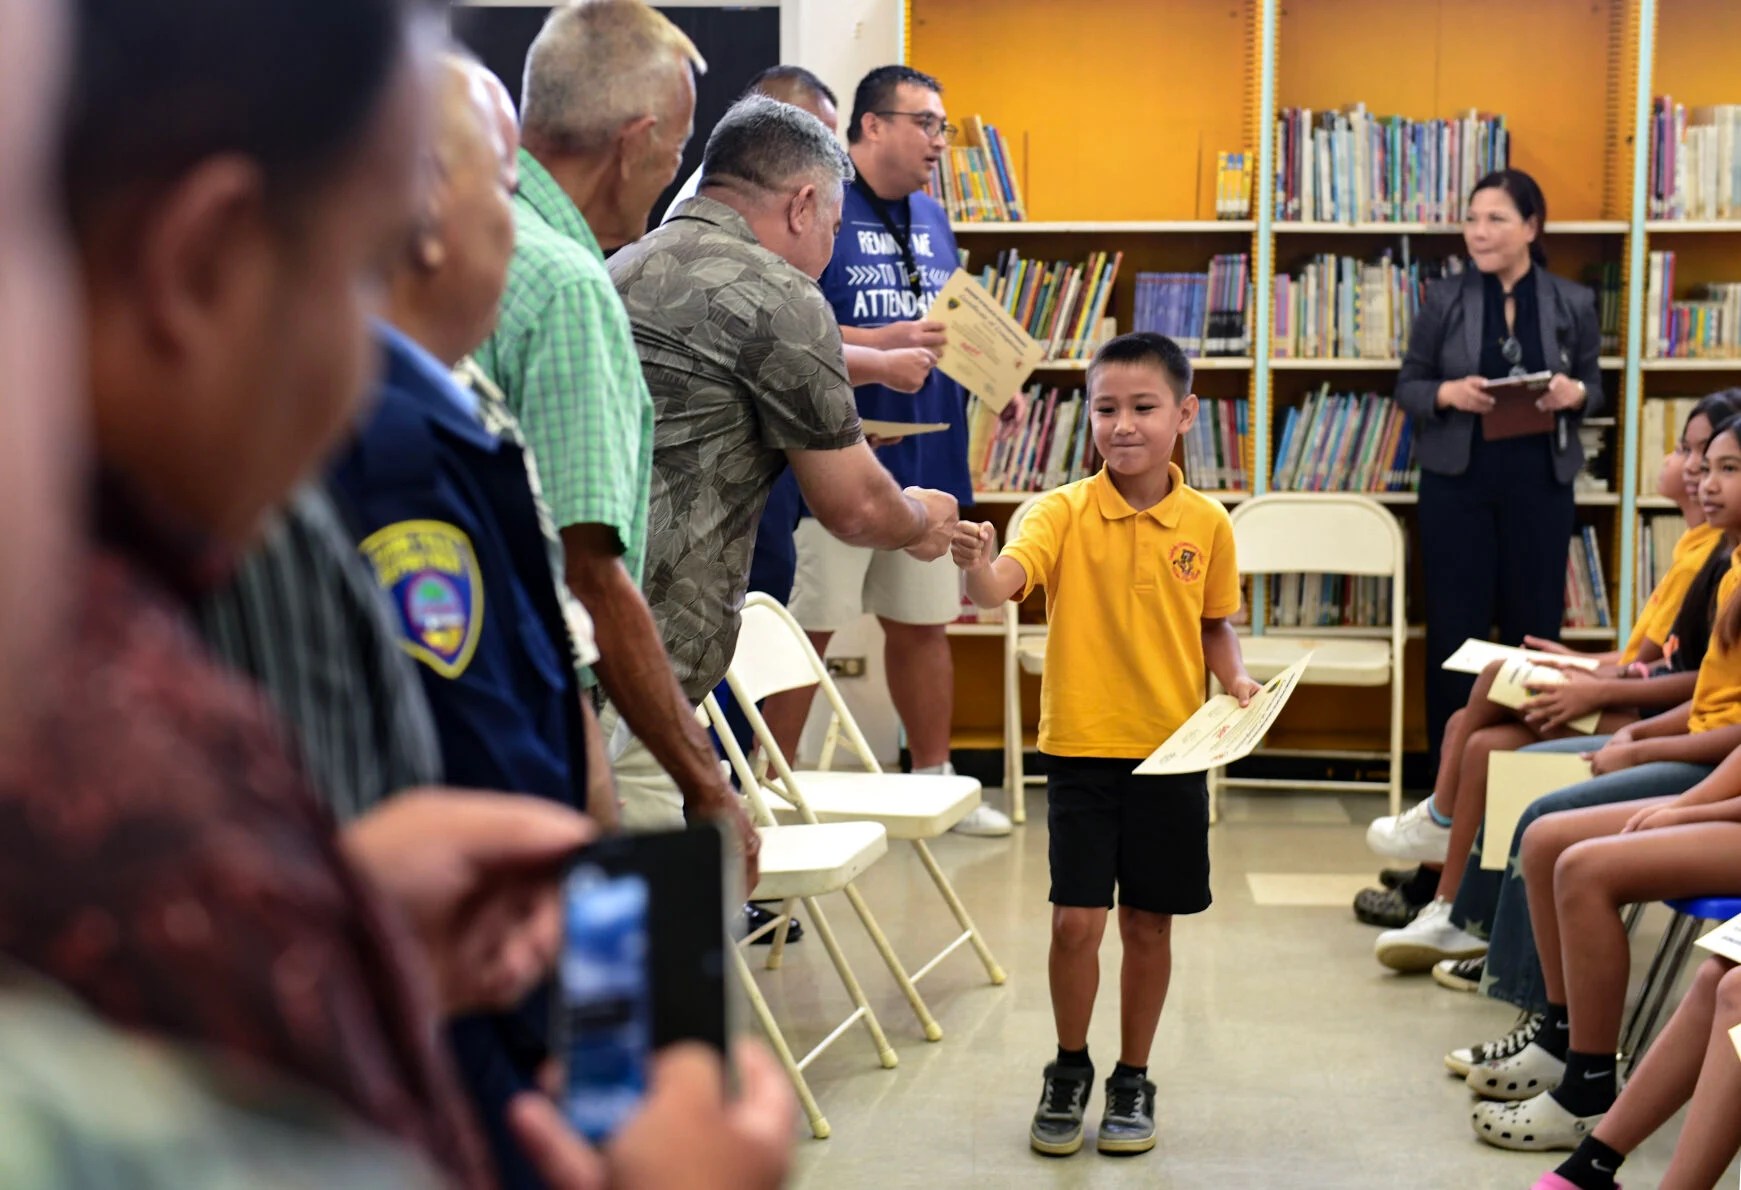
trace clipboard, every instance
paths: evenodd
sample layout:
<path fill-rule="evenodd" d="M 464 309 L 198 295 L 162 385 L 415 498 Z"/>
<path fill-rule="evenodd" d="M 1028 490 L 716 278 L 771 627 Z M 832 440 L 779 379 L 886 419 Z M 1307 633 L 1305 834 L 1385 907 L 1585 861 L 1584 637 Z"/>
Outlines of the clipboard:
<path fill-rule="evenodd" d="M 1494 408 L 1482 416 L 1483 440 L 1492 441 L 1552 432 L 1555 426 L 1556 414 L 1536 408 L 1536 399 L 1548 386 L 1552 378 L 1552 372 L 1540 372 L 1517 377 L 1489 380 L 1484 386 L 1485 391 L 1496 399 Z"/>

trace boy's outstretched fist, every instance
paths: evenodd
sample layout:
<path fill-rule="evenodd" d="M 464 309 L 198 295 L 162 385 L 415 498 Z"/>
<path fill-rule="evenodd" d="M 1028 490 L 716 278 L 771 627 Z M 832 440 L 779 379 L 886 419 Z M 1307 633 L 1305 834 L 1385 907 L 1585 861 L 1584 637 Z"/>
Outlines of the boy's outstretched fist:
<path fill-rule="evenodd" d="M 963 520 L 957 523 L 951 545 L 952 558 L 961 569 L 970 571 L 982 569 L 990 565 L 996 558 L 996 530 L 990 523 L 971 522 Z"/>

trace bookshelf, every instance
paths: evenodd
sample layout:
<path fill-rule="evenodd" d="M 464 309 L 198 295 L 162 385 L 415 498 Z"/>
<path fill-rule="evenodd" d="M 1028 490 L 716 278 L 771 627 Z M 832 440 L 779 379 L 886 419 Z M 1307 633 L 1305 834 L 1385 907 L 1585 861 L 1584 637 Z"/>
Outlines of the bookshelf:
<path fill-rule="evenodd" d="M 1000 0 L 996 21 L 986 21 L 983 0 L 907 0 L 908 61 L 942 79 L 950 112 L 981 115 L 1004 131 L 1032 222 L 957 225 L 972 271 L 1005 247 L 1049 259 L 1078 260 L 1097 250 L 1127 253 L 1108 309 L 1121 331 L 1130 327 L 1135 275 L 1141 271 L 1202 271 L 1215 253 L 1249 252 L 1254 292 L 1251 357 L 1196 359 L 1200 396 L 1249 400 L 1246 470 L 1256 491 L 1268 490 L 1285 413 L 1327 382 L 1332 392 L 1389 392 L 1399 359 L 1277 357 L 1270 299 L 1274 279 L 1323 253 L 1371 261 L 1387 250 L 1426 262 L 1462 251 L 1457 225 L 1419 222 L 1291 222 L 1274 218 L 1263 181 L 1275 172 L 1274 113 L 1295 106 L 1327 112 L 1360 101 L 1370 113 L 1420 120 L 1458 116 L 1472 109 L 1506 115 L 1511 163 L 1536 175 L 1548 197 L 1550 268 L 1580 278 L 1604 266 L 1620 274 L 1619 343 L 1601 359 L 1611 416 L 1592 420 L 1607 443 L 1608 490 L 1577 493 L 1578 521 L 1597 531 L 1613 628 L 1565 630 L 1564 637 L 1601 648 L 1628 631 L 1636 606 L 1637 542 L 1649 517 L 1674 512 L 1672 503 L 1637 491 L 1658 460 L 1639 457 L 1638 430 L 1645 402 L 1741 383 L 1741 359 L 1646 359 L 1643 355 L 1648 252 L 1676 251 L 1678 300 L 1705 282 L 1741 281 L 1741 220 L 1651 218 L 1646 203 L 1652 98 L 1665 94 L 1689 107 L 1741 102 L 1733 47 L 1741 42 L 1741 6 L 1729 0 L 1441 0 L 1183 0 L 1163 7 L 1146 0 L 1098 0 L 1074 7 L 1061 25 L 1055 0 Z M 956 744 L 998 741 L 1001 719 L 997 633 L 951 630 L 957 654 Z M 1275 731 L 1278 746 L 1370 745 L 1383 730 L 1384 690 L 1289 709 Z M 1215 220 L 1215 153 L 1242 150 L 1259 163 L 1250 219 Z M 1407 747 L 1423 748 L 1422 649 L 1410 648 Z M 1170 85 L 1153 69 L 1156 44 L 1175 62 L 1214 62 L 1186 87 Z M 1492 49 L 1495 28 L 1514 44 L 1556 47 L 1526 72 Z M 1000 525 L 1028 493 L 981 492 L 975 513 Z M 1394 509 L 1415 547 L 1413 492 L 1368 493 Z M 1062 389 L 1080 386 L 1080 362 L 1047 365 L 1035 381 Z M 1037 681 L 1025 678 L 1024 715 L 1030 738 L 1037 715 Z M 1420 55 L 1419 69 L 1392 69 L 1399 44 Z M 1035 86 L 1034 61 L 1068 86 Z M 1023 622 L 1044 622 L 1037 599 L 1022 609 Z M 1262 591 L 1254 591 L 1252 613 L 1266 631 Z M 1409 589 L 1418 616 L 1418 562 Z M 1220 493 L 1229 504 L 1251 493 Z"/>

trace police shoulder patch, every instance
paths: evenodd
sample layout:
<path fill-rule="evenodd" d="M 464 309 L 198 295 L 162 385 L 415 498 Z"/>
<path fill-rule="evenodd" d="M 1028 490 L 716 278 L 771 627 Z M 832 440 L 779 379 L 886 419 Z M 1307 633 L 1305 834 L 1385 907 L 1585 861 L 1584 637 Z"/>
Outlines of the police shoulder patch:
<path fill-rule="evenodd" d="M 468 536 L 452 524 L 427 519 L 392 523 L 369 536 L 358 547 L 373 567 L 378 581 L 393 602 L 403 633 L 402 645 L 409 654 L 446 678 L 457 678 L 465 672 L 476 650 L 484 616 L 484 589 L 476 552 Z"/>

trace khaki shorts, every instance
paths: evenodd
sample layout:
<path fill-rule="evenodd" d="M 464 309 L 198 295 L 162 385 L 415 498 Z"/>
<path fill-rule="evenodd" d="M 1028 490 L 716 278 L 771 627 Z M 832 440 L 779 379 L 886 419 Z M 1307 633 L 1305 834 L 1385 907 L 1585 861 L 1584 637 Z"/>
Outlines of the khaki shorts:
<path fill-rule="evenodd" d="M 945 625 L 959 619 L 962 609 L 960 572 L 948 555 L 931 562 L 922 562 L 901 550 L 879 550 L 849 545 L 832 536 L 815 518 L 805 517 L 796 529 L 797 566 L 790 610 L 801 626 L 811 632 L 838 632 L 867 612 L 892 622 L 913 625 Z"/>
<path fill-rule="evenodd" d="M 613 705 L 607 704 L 600 715 L 600 728 L 607 746 L 620 807 L 622 829 L 628 832 L 644 832 L 682 828 L 685 822 L 682 794 L 676 783 L 659 764 L 648 749 L 628 729 Z"/>

